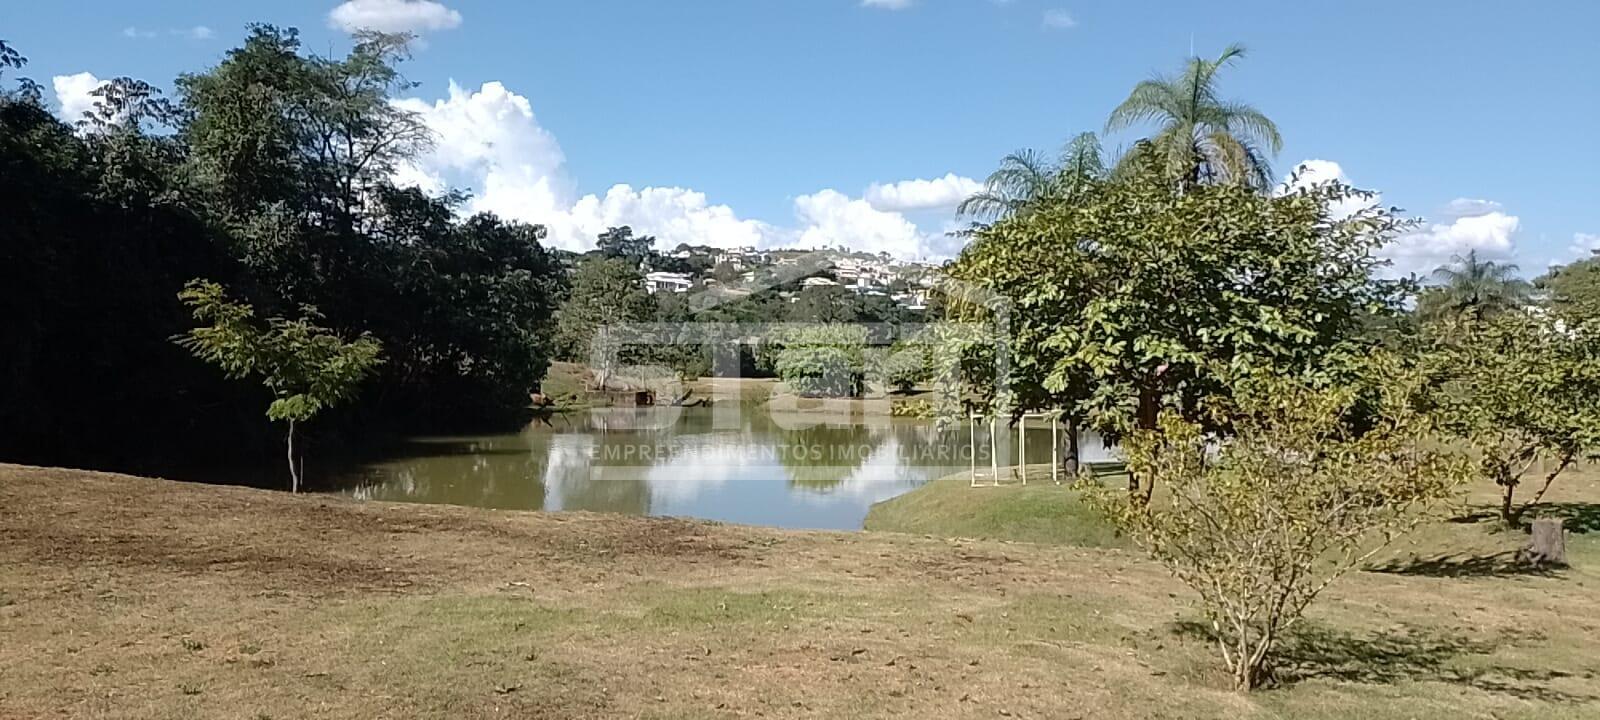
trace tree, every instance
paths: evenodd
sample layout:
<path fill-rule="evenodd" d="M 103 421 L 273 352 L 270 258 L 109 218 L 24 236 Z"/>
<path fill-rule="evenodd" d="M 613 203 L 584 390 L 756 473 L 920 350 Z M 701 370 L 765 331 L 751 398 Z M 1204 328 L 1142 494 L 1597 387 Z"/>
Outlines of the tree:
<path fill-rule="evenodd" d="M 1239 691 L 1252 689 L 1271 679 L 1275 647 L 1326 587 L 1415 525 L 1430 506 L 1450 496 L 1468 474 L 1463 458 L 1430 448 L 1430 421 L 1411 407 L 1418 384 L 1415 373 L 1392 372 L 1366 396 L 1351 387 L 1320 389 L 1293 381 L 1263 375 L 1219 404 L 1217 422 L 1235 428 L 1228 438 L 1218 438 L 1172 411 L 1162 413 L 1158 431 L 1136 431 L 1123 445 L 1130 471 L 1153 478 L 1168 490 L 1159 502 L 1141 502 L 1086 480 L 1080 483 L 1088 500 L 1200 596 L 1210 631 Z M 1366 422 L 1352 422 L 1356 415 L 1369 415 Z"/>
<path fill-rule="evenodd" d="M 202 325 L 177 338 L 177 342 L 200 359 L 220 367 L 231 380 L 257 376 L 273 396 L 266 413 L 270 420 L 287 422 L 286 445 L 292 492 L 298 492 L 303 477 L 294 442 L 296 425 L 309 421 L 324 409 L 351 398 L 361 382 L 381 361 L 382 344 L 365 334 L 350 342 L 311 322 L 319 316 L 314 307 L 302 307 L 303 317 L 294 321 L 275 316 L 260 324 L 251 305 L 230 301 L 220 284 L 196 279 L 187 284 L 179 297 Z"/>
<path fill-rule="evenodd" d="M 1282 139 L 1275 124 L 1254 106 L 1221 98 L 1218 85 L 1220 72 L 1246 57 L 1245 47 L 1235 44 L 1226 48 L 1215 60 L 1190 57 L 1183 72 L 1174 76 L 1159 76 L 1139 83 L 1109 117 L 1105 127 L 1107 133 L 1151 122 L 1157 126 L 1155 135 L 1143 141 L 1145 147 L 1129 154 L 1130 160 L 1147 154 L 1158 160 L 1170 178 L 1176 179 L 1181 190 L 1203 183 L 1233 183 L 1265 191 L 1274 184 L 1268 155 L 1281 151 Z"/>
<path fill-rule="evenodd" d="M 834 324 L 805 325 L 785 332 L 774 342 L 777 346 L 774 367 L 777 374 L 792 391 L 804 396 L 851 397 L 861 394 L 865 377 L 864 350 L 867 339 L 866 329 L 858 325 Z"/>
<path fill-rule="evenodd" d="M 604 257 L 626 259 L 638 267 L 652 255 L 655 238 L 647 235 L 635 236 L 630 226 L 611 227 L 599 235 L 597 242 L 597 249 Z"/>
<path fill-rule="evenodd" d="M 1588 318 L 1600 318 L 1600 251 L 1596 251 L 1592 256 L 1566 265 L 1553 267 L 1534 284 L 1548 296 L 1548 305 L 1552 311 L 1572 322 L 1579 322 Z"/>
<path fill-rule="evenodd" d="M 957 210 L 959 215 L 968 216 L 980 222 L 991 221 L 1017 214 L 1045 199 L 1069 200 L 1081 194 L 1107 175 L 1098 138 L 1091 131 L 1074 136 L 1064 147 L 1058 160 L 1051 160 L 1035 150 L 1020 150 L 1002 158 L 999 168 L 986 179 L 984 190 L 962 201 Z"/>
<path fill-rule="evenodd" d="M 557 319 L 557 344 L 562 357 L 575 361 L 585 361 L 590 359 L 596 333 L 603 328 L 652 321 L 655 311 L 655 301 L 645 289 L 636 264 L 627 259 L 615 257 L 593 257 L 580 262 L 571 279 L 571 293 L 562 307 Z"/>
<path fill-rule="evenodd" d="M 1475 248 L 1464 255 L 1453 256 L 1451 264 L 1438 267 L 1433 274 L 1436 285 L 1426 289 L 1418 299 L 1418 315 L 1427 320 L 1436 320 L 1453 317 L 1468 313 L 1483 317 L 1523 307 L 1529 302 L 1532 286 L 1517 276 L 1518 265 L 1481 259 Z"/>
<path fill-rule="evenodd" d="M 1468 315 L 1438 324 L 1429 330 L 1429 352 L 1423 358 L 1437 384 L 1433 399 L 1446 428 L 1473 449 L 1482 475 L 1496 483 L 1501 489 L 1500 519 L 1509 527 L 1518 527 L 1527 511 L 1539 503 L 1557 478 L 1579 460 L 1600 454 L 1600 320 L 1568 325 L 1536 312 L 1508 311 L 1484 318 Z M 1518 506 L 1515 497 L 1526 476 L 1541 467 L 1544 480 L 1532 498 Z"/>
<path fill-rule="evenodd" d="M 178 81 L 179 97 L 187 120 L 180 131 L 191 152 L 192 170 L 210 201 L 243 225 L 268 209 L 281 215 L 299 232 L 308 229 L 343 237 L 357 230 L 377 186 L 388 184 L 397 166 L 430 147 L 433 137 L 417 114 L 391 101 L 393 93 L 411 88 L 396 66 L 408 57 L 409 36 L 366 32 L 357 33 L 357 44 L 344 59 L 301 55 L 298 31 L 254 24 L 243 46 L 230 51 L 222 63 L 207 72 L 182 75 Z M 309 248 L 311 270 L 338 260 L 338 242 Z"/>
<path fill-rule="evenodd" d="M 1208 397 L 1223 396 L 1234 378 L 1265 369 L 1336 384 L 1347 361 L 1368 352 L 1362 328 L 1371 316 L 1396 313 L 1407 285 L 1374 279 L 1373 271 L 1384 262 L 1373 253 L 1407 226 L 1386 209 L 1369 207 L 1345 218 L 1331 210 L 1346 199 L 1368 195 L 1336 182 L 1320 183 L 1282 196 L 1268 196 L 1238 185 L 1203 185 L 1175 195 L 1160 168 L 1148 168 L 1132 177 L 1105 184 L 1077 201 L 1052 203 L 981 229 L 950 270 L 953 277 L 1009 301 L 1011 373 L 1005 384 L 1020 397 L 1078 410 L 1105 436 L 1116 437 L 1135 428 L 1152 430 L 1163 407 L 1202 421 L 1201 404 Z"/>

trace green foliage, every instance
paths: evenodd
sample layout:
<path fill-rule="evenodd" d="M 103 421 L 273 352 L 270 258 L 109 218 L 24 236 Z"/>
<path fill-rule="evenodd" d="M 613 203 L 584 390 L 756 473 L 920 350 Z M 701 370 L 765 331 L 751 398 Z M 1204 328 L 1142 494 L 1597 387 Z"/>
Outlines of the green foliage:
<path fill-rule="evenodd" d="M 1481 318 L 1521 308 L 1529 304 L 1532 285 L 1516 276 L 1519 268 L 1514 264 L 1482 260 L 1474 249 L 1463 256 L 1455 256 L 1451 264 L 1437 268 L 1432 275 L 1436 284 L 1425 289 L 1418 298 L 1417 315 L 1425 321 L 1449 320 L 1470 313 Z"/>
<path fill-rule="evenodd" d="M 190 281 L 178 295 L 200 325 L 177 339 L 178 344 L 206 362 L 219 366 L 230 379 L 257 377 L 274 396 L 265 413 L 270 420 L 289 423 L 289 464 L 296 491 L 300 477 L 295 465 L 293 438 L 295 424 L 311 420 L 321 411 L 351 398 L 359 385 L 381 362 L 382 345 L 366 333 L 352 341 L 345 341 L 332 332 L 311 322 L 320 316 L 312 306 L 302 307 L 303 318 L 292 320 L 274 316 L 261 323 L 250 305 L 230 301 L 220 284 L 198 279 Z"/>
<path fill-rule="evenodd" d="M 643 285 L 636 261 L 619 257 L 593 257 L 581 261 L 571 277 L 571 294 L 562 308 L 557 321 L 557 344 L 563 358 L 581 362 L 590 360 L 596 335 L 604 327 L 649 322 L 654 319 L 656 304 Z"/>
<path fill-rule="evenodd" d="M 77 127 L 55 120 L 40 104 L 17 93 L 0 93 L 0 188 L 8 238 L 0 244 L 0 305 L 8 319 L 7 345 L 0 361 L 0 443 L 21 449 L 12 458 L 42 461 L 104 462 L 131 469 L 164 470 L 136 461 L 258 446 L 264 437 L 242 391 L 200 370 L 166 339 L 187 329 L 189 318 L 173 297 L 190 277 L 213 278 L 264 315 L 292 315 L 305 304 L 325 313 L 316 323 L 344 337 L 367 333 L 383 344 L 386 362 L 373 375 L 374 390 L 339 421 L 373 434 L 472 423 L 501 424 L 516 416 L 549 364 L 555 303 L 563 291 L 562 269 L 541 245 L 544 229 L 483 215 L 459 219 L 460 195 L 436 197 L 390 185 L 392 172 L 432 142 L 419 118 L 391 99 L 410 85 L 399 74 L 406 38 L 363 33 L 350 53 L 334 58 L 303 53 L 295 31 L 259 26 L 214 67 L 179 78 L 174 106 L 155 85 L 118 77 L 96 91 L 96 106 Z M 142 408 L 136 431 L 108 408 Z M 101 437 L 90 449 L 70 438 Z"/>
<path fill-rule="evenodd" d="M 1191 57 L 1180 75 L 1161 76 L 1139 83 L 1109 117 L 1105 127 L 1108 132 L 1148 123 L 1156 124 L 1156 135 L 1142 141 L 1124 160 L 1125 166 L 1152 160 L 1183 189 L 1205 183 L 1231 183 L 1266 190 L 1275 184 L 1268 156 L 1281 150 L 1282 140 L 1275 124 L 1254 106 L 1221 98 L 1217 82 L 1220 72 L 1245 57 L 1245 47 L 1235 44 L 1225 49 L 1215 60 Z"/>
<path fill-rule="evenodd" d="M 775 356 L 774 369 L 790 389 L 799 394 L 810 396 L 846 397 L 859 395 L 863 388 L 865 375 L 864 352 L 867 341 L 867 331 L 859 325 L 827 324 L 804 326 L 784 331 L 774 342 L 780 347 Z"/>
<path fill-rule="evenodd" d="M 1159 168 L 1148 168 L 1136 176 L 1103 184 L 1073 201 L 1052 202 L 981 229 L 948 271 L 980 298 L 951 297 L 948 317 L 978 321 L 995 315 L 982 296 L 1007 298 L 1006 327 L 1011 366 L 1003 384 L 1021 407 L 1067 407 L 1083 413 L 1103 433 L 1114 436 L 1136 426 L 1150 427 L 1161 406 L 1204 420 L 1198 409 L 1205 398 L 1224 394 L 1231 382 L 1258 372 L 1295 375 L 1326 383 L 1339 382 L 1346 360 L 1366 353 L 1361 331 L 1370 318 L 1395 313 L 1406 286 L 1373 279 L 1373 270 L 1383 263 L 1373 253 L 1406 226 L 1385 209 L 1370 208 L 1340 219 L 1331 210 L 1337 203 L 1366 194 L 1333 181 L 1279 196 L 1267 196 L 1238 185 L 1204 185 L 1175 194 Z"/>
<path fill-rule="evenodd" d="M 1447 429 L 1474 449 L 1482 475 L 1501 487 L 1503 522 L 1516 526 L 1525 512 L 1541 500 L 1554 481 L 1577 461 L 1600 454 L 1600 319 L 1570 325 L 1539 313 L 1513 310 L 1479 318 L 1471 314 L 1429 327 L 1424 363 L 1437 385 L 1432 400 Z M 1532 499 L 1518 507 L 1514 494 L 1529 472 L 1543 472 L 1543 482 Z"/>
<path fill-rule="evenodd" d="M 1363 399 L 1351 388 L 1317 389 L 1297 381 L 1260 376 L 1242 385 L 1213 411 L 1223 415 L 1212 422 L 1234 428 L 1226 439 L 1209 434 L 1201 423 L 1186 421 L 1174 412 L 1162 413 L 1157 431 L 1137 431 L 1122 445 L 1131 471 L 1166 487 L 1165 496 L 1149 502 L 1087 480 L 1080 484 L 1090 502 L 1199 594 L 1217 644 L 1239 690 L 1249 690 L 1270 679 L 1274 647 L 1324 588 L 1419 522 L 1428 507 L 1451 496 L 1469 473 L 1465 459 L 1432 449 L 1430 420 L 1412 407 L 1421 376 L 1376 364 L 1375 396 Z M 1354 416 L 1371 412 L 1367 422 L 1350 422 Z"/>
<path fill-rule="evenodd" d="M 986 179 L 984 190 L 964 200 L 957 208 L 958 214 L 972 217 L 980 221 L 989 221 L 1018 214 L 1046 199 L 1067 200 L 1077 197 L 1107 176 L 1099 140 L 1091 131 L 1076 136 L 1065 145 L 1059 158 L 1053 161 L 1035 150 L 1021 150 L 1002 157 L 1001 166 Z"/>
<path fill-rule="evenodd" d="M 600 254 L 608 258 L 617 258 L 630 261 L 636 269 L 641 262 L 652 256 L 655 238 L 651 236 L 634 236 L 632 228 L 627 226 L 609 228 L 598 236 L 597 247 Z"/>
<path fill-rule="evenodd" d="M 881 375 L 886 382 L 899 392 L 908 392 L 921 383 L 928 381 L 932 375 L 933 358 L 928 345 L 919 342 L 903 343 L 892 346 L 882 361 Z"/>
<path fill-rule="evenodd" d="M 1548 304 L 1552 311 L 1571 322 L 1580 322 L 1585 318 L 1600 318 L 1600 250 L 1590 257 L 1565 265 L 1551 268 L 1548 273 L 1536 281 L 1537 287 L 1548 295 Z"/>

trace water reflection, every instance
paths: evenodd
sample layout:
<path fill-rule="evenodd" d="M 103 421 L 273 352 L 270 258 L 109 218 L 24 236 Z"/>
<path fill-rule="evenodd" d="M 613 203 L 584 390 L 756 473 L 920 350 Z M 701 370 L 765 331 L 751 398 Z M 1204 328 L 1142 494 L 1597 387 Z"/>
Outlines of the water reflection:
<path fill-rule="evenodd" d="M 929 422 L 882 418 L 856 423 L 821 422 L 806 417 L 716 415 L 712 409 L 659 408 L 620 410 L 557 417 L 516 434 L 416 439 L 396 456 L 362 465 L 338 477 L 333 485 L 358 498 L 452 504 L 514 509 L 571 510 L 686 516 L 783 527 L 857 529 L 871 504 L 904 492 L 937 477 L 968 468 L 972 441 L 966 427 L 940 431 Z M 1027 445 L 1029 463 L 1050 461 L 1050 432 L 1047 428 L 1030 428 Z M 989 464 L 988 435 L 980 428 L 976 439 L 979 466 Z M 1086 460 L 1104 459 L 1099 442 L 1084 440 Z M 1002 458 L 1015 458 L 1014 431 L 1001 446 Z"/>

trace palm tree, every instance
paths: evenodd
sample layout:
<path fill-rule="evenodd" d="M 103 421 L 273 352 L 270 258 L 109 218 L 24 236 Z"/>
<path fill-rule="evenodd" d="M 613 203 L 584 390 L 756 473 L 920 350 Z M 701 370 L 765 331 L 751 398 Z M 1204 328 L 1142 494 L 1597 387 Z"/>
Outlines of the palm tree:
<path fill-rule="evenodd" d="M 1519 308 L 1528 303 L 1532 289 L 1531 284 L 1517 276 L 1518 265 L 1481 259 L 1475 249 L 1462 256 L 1454 256 L 1450 264 L 1441 266 L 1434 271 L 1432 276 L 1436 284 L 1423 292 L 1418 301 L 1418 314 L 1427 320 L 1455 316 L 1468 312 L 1482 316 Z"/>
<path fill-rule="evenodd" d="M 1282 140 L 1275 124 L 1256 108 L 1240 102 L 1224 100 L 1218 94 L 1218 72 L 1246 56 L 1244 46 L 1231 44 L 1214 60 L 1191 57 L 1184 71 L 1178 76 L 1159 76 L 1139 83 L 1109 117 L 1104 129 L 1111 132 L 1151 122 L 1159 127 L 1155 135 L 1140 142 L 1161 161 L 1172 176 L 1179 179 L 1180 187 L 1206 182 L 1234 182 L 1265 190 L 1274 185 L 1268 155 L 1281 151 Z M 1137 152 L 1128 154 L 1130 158 L 1142 155 Z"/>
<path fill-rule="evenodd" d="M 1107 173 L 1098 139 L 1093 132 L 1085 132 L 1073 137 L 1064 146 L 1058 159 L 1053 159 L 1038 151 L 1027 149 L 1016 151 L 1004 157 L 999 168 L 985 180 L 985 189 L 963 201 L 957 208 L 958 215 L 971 217 L 978 221 L 991 221 L 1015 215 L 1046 199 L 1069 199 L 1080 194 L 1095 182 L 1104 179 Z"/>

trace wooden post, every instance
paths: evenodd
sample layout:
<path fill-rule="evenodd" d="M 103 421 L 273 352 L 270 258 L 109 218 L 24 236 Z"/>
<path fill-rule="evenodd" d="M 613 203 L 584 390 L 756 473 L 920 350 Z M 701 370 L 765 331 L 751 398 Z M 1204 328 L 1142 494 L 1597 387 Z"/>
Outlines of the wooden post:
<path fill-rule="evenodd" d="M 1026 482 L 1027 465 L 1026 460 L 1026 422 L 1027 416 L 1025 412 L 1019 419 L 1019 431 L 1018 436 L 1019 450 L 1018 463 L 1021 474 L 1021 484 L 1025 486 Z"/>
<path fill-rule="evenodd" d="M 1532 521 L 1530 541 L 1519 554 L 1522 560 L 1538 567 L 1563 567 L 1567 566 L 1566 555 L 1564 521 L 1558 518 L 1543 518 Z"/>
<path fill-rule="evenodd" d="M 999 486 L 999 476 L 997 426 L 997 417 L 991 418 L 989 425 L 991 453 L 992 486 Z"/>
<path fill-rule="evenodd" d="M 976 420 L 974 416 L 969 415 L 969 456 L 971 469 L 969 477 L 970 481 L 970 487 L 977 487 L 976 460 L 976 442 L 975 438 L 976 426 Z"/>
<path fill-rule="evenodd" d="M 1058 473 L 1059 467 L 1058 457 L 1060 452 L 1059 435 L 1059 417 L 1053 415 L 1051 419 L 1051 436 L 1052 442 L 1051 465 L 1051 476 L 1053 483 L 1060 486 L 1060 481 Z"/>

